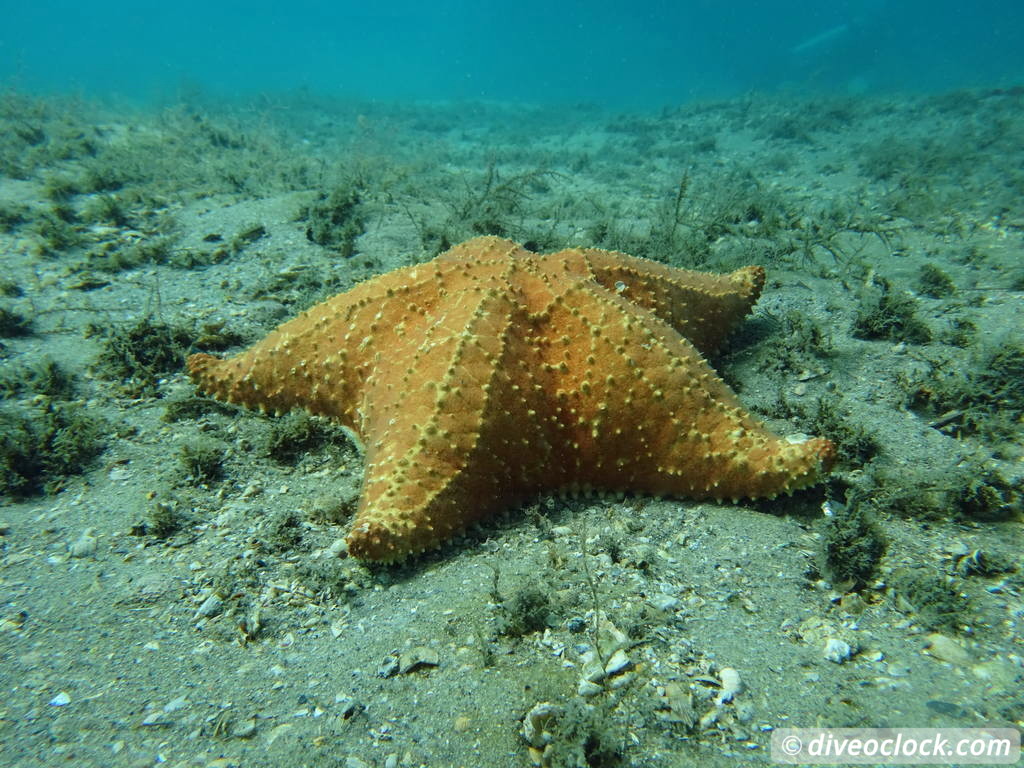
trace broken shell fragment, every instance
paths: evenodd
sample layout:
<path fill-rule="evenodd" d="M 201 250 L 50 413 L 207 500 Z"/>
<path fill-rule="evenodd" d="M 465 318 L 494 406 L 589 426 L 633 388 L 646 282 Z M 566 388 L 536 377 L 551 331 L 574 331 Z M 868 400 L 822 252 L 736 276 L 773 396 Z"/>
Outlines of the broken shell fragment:
<path fill-rule="evenodd" d="M 604 668 L 604 672 L 606 676 L 613 676 L 626 669 L 631 663 L 624 650 L 620 649 L 615 651 L 613 655 L 607 661 Z"/>
<path fill-rule="evenodd" d="M 719 674 L 719 680 L 721 688 L 720 692 L 716 699 L 718 705 L 732 701 L 734 697 L 742 691 L 742 682 L 739 674 L 736 669 L 729 667 L 724 667 Z"/>
<path fill-rule="evenodd" d="M 214 592 L 209 595 L 197 610 L 193 618 L 194 621 L 204 618 L 210 618 L 220 613 L 223 607 L 223 600 Z"/>
<path fill-rule="evenodd" d="M 521 733 L 526 742 L 532 747 L 540 749 L 550 743 L 553 737 L 549 728 L 562 711 L 562 707 L 548 702 L 538 702 L 524 717 Z"/>
<path fill-rule="evenodd" d="M 435 667 L 439 665 L 439 655 L 436 649 L 424 646 L 417 646 L 402 653 L 399 658 L 399 673 L 404 674 L 422 667 Z"/>

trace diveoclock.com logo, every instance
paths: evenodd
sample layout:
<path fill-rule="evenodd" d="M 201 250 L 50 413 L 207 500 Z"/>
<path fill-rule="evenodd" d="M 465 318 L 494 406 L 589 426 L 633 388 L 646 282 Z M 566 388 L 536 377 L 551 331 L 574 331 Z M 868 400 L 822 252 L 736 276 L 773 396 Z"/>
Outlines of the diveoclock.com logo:
<path fill-rule="evenodd" d="M 960 764 L 1013 764 L 1020 757 L 1020 734 L 1015 728 L 805 728 L 781 728 L 772 733 L 772 759 L 780 763 L 826 764 L 942 764 L 952 762 Z"/>

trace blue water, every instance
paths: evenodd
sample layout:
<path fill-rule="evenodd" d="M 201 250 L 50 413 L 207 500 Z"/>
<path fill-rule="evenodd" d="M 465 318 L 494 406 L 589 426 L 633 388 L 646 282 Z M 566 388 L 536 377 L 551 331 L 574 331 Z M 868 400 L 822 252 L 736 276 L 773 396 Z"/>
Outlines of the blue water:
<path fill-rule="evenodd" d="M 166 3 L 113 0 L 1 0 L 0 85 L 31 91 L 60 91 L 146 100 L 172 98 L 184 88 L 231 98 L 304 87 L 323 93 L 386 100 L 476 99 L 546 103 L 593 103 L 608 107 L 646 107 L 779 89 L 864 93 L 893 90 L 940 90 L 963 86 L 1001 86 L 1024 82 L 1024 3 L 1019 0 L 732 0 L 567 1 L 405 0 L 358 2 L 180 0 Z"/>

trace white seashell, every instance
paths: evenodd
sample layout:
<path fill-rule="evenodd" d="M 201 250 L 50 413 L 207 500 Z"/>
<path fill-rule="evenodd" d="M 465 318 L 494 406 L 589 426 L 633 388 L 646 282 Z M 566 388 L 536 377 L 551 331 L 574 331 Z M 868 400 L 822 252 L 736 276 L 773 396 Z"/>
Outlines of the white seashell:
<path fill-rule="evenodd" d="M 533 707 L 524 718 L 521 732 L 523 737 L 530 746 L 540 749 L 547 745 L 553 738 L 548 728 L 563 710 L 560 706 L 547 702 L 540 702 Z"/>
<path fill-rule="evenodd" d="M 604 669 L 605 675 L 610 676 L 617 674 L 627 668 L 632 663 L 623 649 L 618 649 L 607 661 Z"/>
<path fill-rule="evenodd" d="M 678 610 L 683 607 L 682 601 L 675 597 L 670 595 L 661 595 L 651 600 L 651 605 L 661 612 L 670 613 Z"/>
<path fill-rule="evenodd" d="M 582 678 L 579 682 L 577 689 L 577 695 L 585 698 L 589 698 L 598 694 L 603 691 L 603 687 L 599 684 Z"/>
<path fill-rule="evenodd" d="M 220 613 L 223 607 L 223 600 L 215 593 L 211 593 L 196 611 L 193 620 L 197 620 L 201 618 L 210 618 Z"/>
<path fill-rule="evenodd" d="M 846 641 L 833 637 L 828 637 L 825 642 L 823 653 L 824 658 L 835 663 L 840 664 L 849 659 L 852 655 L 852 648 Z"/>
<path fill-rule="evenodd" d="M 720 705 L 726 702 L 732 701 L 734 697 L 742 691 L 743 685 L 739 674 L 736 669 L 729 667 L 724 667 L 719 674 L 719 679 L 721 687 L 720 693 L 716 699 L 716 703 Z"/>

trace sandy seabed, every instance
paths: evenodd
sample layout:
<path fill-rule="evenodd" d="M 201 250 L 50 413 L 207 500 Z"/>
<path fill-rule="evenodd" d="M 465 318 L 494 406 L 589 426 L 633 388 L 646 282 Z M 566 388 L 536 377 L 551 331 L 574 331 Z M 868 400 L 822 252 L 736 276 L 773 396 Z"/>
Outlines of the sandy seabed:
<path fill-rule="evenodd" d="M 496 104 L 350 104 L 282 93 L 228 108 L 195 101 L 147 111 L 8 93 L 0 98 L 0 373 L 3 505 L 0 515 L 0 764 L 16 766 L 522 766 L 769 765 L 773 729 L 808 726 L 1022 726 L 1022 413 L 1024 409 L 1024 90 L 968 90 L 933 96 L 817 99 L 749 98 L 634 114 Z M 773 503 L 713 504 L 639 497 L 616 500 L 542 498 L 403 566 L 369 568 L 344 556 L 343 539 L 362 476 L 361 454 L 339 429 L 298 415 L 276 419 L 198 399 L 182 368 L 188 351 L 233 352 L 314 302 L 381 272 L 424 260 L 475 234 L 505 235 L 542 252 L 577 245 L 615 249 L 680 266 L 719 271 L 760 263 L 769 273 L 765 296 L 716 366 L 745 404 L 778 432 L 820 434 L 836 441 L 842 461 L 825 484 Z M 625 654 L 624 666 L 581 688 L 589 661 Z M 522 724 L 542 725 L 531 753 Z"/>

